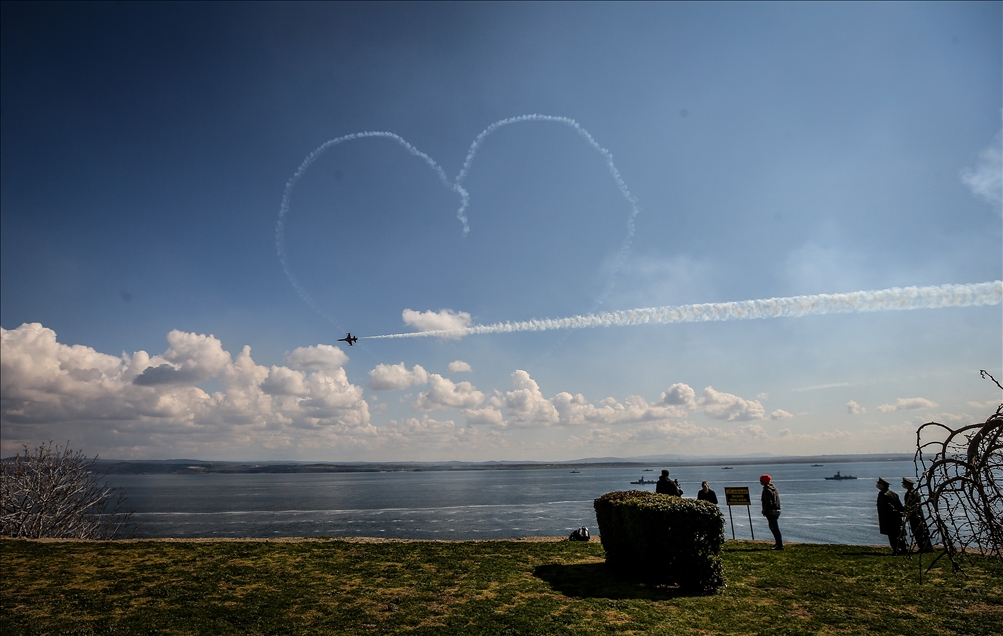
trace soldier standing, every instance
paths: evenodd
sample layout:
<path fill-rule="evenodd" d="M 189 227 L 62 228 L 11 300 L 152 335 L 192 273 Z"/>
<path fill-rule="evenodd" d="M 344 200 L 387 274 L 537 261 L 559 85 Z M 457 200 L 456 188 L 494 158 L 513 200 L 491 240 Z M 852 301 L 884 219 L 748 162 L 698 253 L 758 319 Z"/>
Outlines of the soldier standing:
<path fill-rule="evenodd" d="M 879 477 L 876 484 L 880 492 L 877 498 L 877 507 L 880 533 L 887 536 L 894 555 L 905 554 L 907 550 L 904 539 L 903 506 L 897 494 L 889 489 L 890 483 Z"/>
<path fill-rule="evenodd" d="M 915 482 L 910 478 L 902 477 L 902 485 L 905 490 L 904 497 L 904 511 L 912 532 L 912 536 L 920 552 L 932 552 L 932 548 L 929 531 L 924 518 L 921 504 L 919 491 L 914 488 Z"/>

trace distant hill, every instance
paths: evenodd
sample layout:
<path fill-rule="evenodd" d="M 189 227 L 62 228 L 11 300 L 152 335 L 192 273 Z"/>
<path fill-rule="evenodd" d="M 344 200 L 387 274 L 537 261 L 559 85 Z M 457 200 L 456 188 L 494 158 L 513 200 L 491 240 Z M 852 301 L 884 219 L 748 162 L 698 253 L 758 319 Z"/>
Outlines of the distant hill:
<path fill-rule="evenodd" d="M 750 465 L 767 464 L 874 462 L 911 460 L 913 455 L 909 453 L 892 454 L 855 454 L 799 456 L 777 456 L 765 454 L 738 456 L 697 456 L 659 455 L 623 458 L 613 457 L 585 458 L 558 462 L 504 461 L 473 462 L 313 462 L 272 461 L 246 462 L 181 459 L 153 460 L 98 460 L 95 467 L 110 474 L 222 474 L 389 472 L 496 470 L 534 470 L 564 468 L 571 466 L 608 467 L 622 466 L 660 468 L 678 466 Z"/>

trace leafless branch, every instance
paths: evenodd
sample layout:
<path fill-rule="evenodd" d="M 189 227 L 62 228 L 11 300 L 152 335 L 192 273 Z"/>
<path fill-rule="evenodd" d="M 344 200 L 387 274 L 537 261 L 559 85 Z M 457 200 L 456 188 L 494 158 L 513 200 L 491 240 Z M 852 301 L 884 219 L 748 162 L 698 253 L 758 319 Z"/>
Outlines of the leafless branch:
<path fill-rule="evenodd" d="M 956 429 L 932 421 L 917 428 L 917 447 L 914 460 L 924 498 L 922 505 L 934 525 L 934 531 L 942 548 L 942 554 L 933 562 L 946 555 L 956 571 L 961 569 L 961 561 L 967 554 L 977 553 L 1003 561 L 1003 402 L 984 423 L 967 425 Z M 983 369 L 980 376 L 991 379 L 1003 391 L 1003 386 Z M 940 440 L 924 441 L 928 436 L 944 437 Z"/>
<path fill-rule="evenodd" d="M 122 533 L 131 534 L 131 512 L 123 511 L 124 495 L 101 481 L 106 475 L 95 472 L 95 464 L 98 458 L 89 459 L 80 451 L 72 451 L 67 444 L 61 449 L 50 441 L 32 450 L 25 445 L 21 454 L 3 462 L 3 468 L 0 472 L 0 535 L 17 538 L 70 538 L 111 539 Z"/>

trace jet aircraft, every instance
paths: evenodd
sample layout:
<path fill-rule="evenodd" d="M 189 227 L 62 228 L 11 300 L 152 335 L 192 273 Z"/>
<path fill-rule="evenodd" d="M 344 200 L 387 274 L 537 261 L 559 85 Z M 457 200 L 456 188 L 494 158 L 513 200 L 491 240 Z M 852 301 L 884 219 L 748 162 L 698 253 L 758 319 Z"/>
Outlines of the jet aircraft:
<path fill-rule="evenodd" d="M 348 332 L 345 338 L 339 339 L 336 341 L 347 342 L 351 346 L 353 346 L 353 343 L 357 342 L 358 338 L 352 336 L 350 332 Z"/>

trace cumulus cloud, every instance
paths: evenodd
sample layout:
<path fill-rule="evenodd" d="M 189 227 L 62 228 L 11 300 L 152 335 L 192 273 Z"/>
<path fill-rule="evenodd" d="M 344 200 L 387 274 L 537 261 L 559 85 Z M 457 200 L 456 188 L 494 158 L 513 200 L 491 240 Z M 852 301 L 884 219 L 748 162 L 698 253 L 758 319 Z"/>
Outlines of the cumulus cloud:
<path fill-rule="evenodd" d="M 866 413 L 866 408 L 852 400 L 846 403 L 847 413 L 851 415 L 858 415 Z"/>
<path fill-rule="evenodd" d="M 448 371 L 452 373 L 468 372 L 472 372 L 472 368 L 470 364 L 466 362 L 459 360 L 455 360 L 448 365 Z"/>
<path fill-rule="evenodd" d="M 412 386 L 423 385 L 428 382 L 428 373 L 420 365 L 416 365 L 409 371 L 403 361 L 395 365 L 379 364 L 369 372 L 370 380 L 368 384 L 370 389 L 379 391 L 403 389 Z"/>
<path fill-rule="evenodd" d="M 503 394 L 496 392 L 496 396 L 492 400 L 492 406 L 503 406 L 510 410 L 515 422 L 527 424 L 531 423 L 544 424 L 558 423 L 559 415 L 553 404 L 543 396 L 538 384 L 530 377 L 529 373 L 523 370 L 517 370 L 511 374 L 513 389 Z"/>
<path fill-rule="evenodd" d="M 691 409 L 696 408 L 696 401 L 695 392 L 690 386 L 681 383 L 677 383 L 670 386 L 661 396 L 661 403 L 668 405 L 679 405 Z"/>
<path fill-rule="evenodd" d="M 173 329 L 167 337 L 170 348 L 160 357 L 167 362 L 149 366 L 141 373 L 132 379 L 134 384 L 146 386 L 181 384 L 197 384 L 217 375 L 231 360 L 230 354 L 223 350 L 221 342 L 211 335 L 188 333 Z"/>
<path fill-rule="evenodd" d="M 234 359 L 214 336 L 172 330 L 167 337 L 169 347 L 163 354 L 151 356 L 144 351 L 118 357 L 100 353 L 87 346 L 59 344 L 55 332 L 35 322 L 10 330 L 0 328 L 0 421 L 5 449 L 50 438 L 64 438 L 122 456 L 155 456 L 203 453 L 218 456 L 233 453 L 254 456 L 269 448 L 296 448 L 305 445 L 337 445 L 339 437 L 369 426 L 369 410 L 360 388 L 350 384 L 343 369 L 331 367 L 338 357 L 324 354 L 324 344 L 312 349 L 323 361 L 299 360 L 304 364 L 325 367 L 314 371 L 256 365 L 247 346 Z M 221 389 L 210 394 L 196 384 L 213 379 Z"/>
<path fill-rule="evenodd" d="M 969 187 L 973 194 L 999 209 L 1003 203 L 1003 129 L 996 135 L 991 145 L 980 153 L 976 168 L 964 168 L 960 174 L 962 181 Z"/>
<path fill-rule="evenodd" d="M 489 401 L 489 406 L 494 409 L 507 409 L 511 418 L 505 423 L 517 426 L 594 426 L 623 425 L 666 420 L 685 416 L 695 403 L 695 392 L 685 384 L 673 385 L 656 404 L 650 404 L 640 396 L 630 396 L 622 402 L 610 397 L 591 403 L 584 395 L 560 392 L 550 399 L 544 396 L 537 382 L 525 370 L 517 370 L 512 375 L 512 389 L 503 393 L 498 391 Z M 681 404 L 666 403 L 666 394 L 670 402 L 677 401 Z"/>
<path fill-rule="evenodd" d="M 413 405 L 414 408 L 425 411 L 453 408 L 471 409 L 481 404 L 484 399 L 484 394 L 476 389 L 470 382 L 455 383 L 437 374 L 430 374 L 428 378 L 429 390 L 419 394 Z"/>
<path fill-rule="evenodd" d="M 936 408 L 938 404 L 925 398 L 917 397 L 915 398 L 898 398 L 894 404 L 883 404 L 878 406 L 877 410 L 883 413 L 895 411 L 906 411 L 932 408 Z"/>
<path fill-rule="evenodd" d="M 504 422 L 503 413 L 499 410 L 490 406 L 482 409 L 465 409 L 463 413 L 469 425 L 485 424 L 500 428 L 504 428 L 507 424 Z"/>
<path fill-rule="evenodd" d="M 298 348 L 286 355 L 286 361 L 292 368 L 304 370 L 334 370 L 342 367 L 348 362 L 349 358 L 340 348 L 325 344 Z"/>
<path fill-rule="evenodd" d="M 758 400 L 746 400 L 732 394 L 716 391 L 711 385 L 704 389 L 703 395 L 697 403 L 703 409 L 707 416 L 714 419 L 730 421 L 738 420 L 743 421 L 761 419 L 765 418 L 765 409 Z"/>
<path fill-rule="evenodd" d="M 917 426 L 912 422 L 880 430 L 769 433 L 754 420 L 792 418 L 783 408 L 767 413 L 760 402 L 706 387 L 701 396 L 688 385 L 676 382 L 650 403 L 641 397 L 592 399 L 571 390 L 548 395 L 526 370 L 512 372 L 510 390 L 494 392 L 490 400 L 469 382 L 456 382 L 405 363 L 378 365 L 370 373 L 370 387 L 383 390 L 427 384 L 410 405 L 419 413 L 373 423 L 363 388 L 348 382 L 343 351 L 328 345 L 302 347 L 288 354 L 281 365 L 266 366 L 256 363 L 249 347 L 230 353 L 214 336 L 173 331 L 163 353 L 102 354 L 86 346 L 61 344 L 52 330 L 34 323 L 11 330 L 1 330 L 0 417 L 5 451 L 51 438 L 69 439 L 89 452 L 109 457 L 194 457 L 247 459 L 279 456 L 365 459 L 547 459 L 602 455 L 626 456 L 659 452 L 705 454 L 711 449 L 722 454 L 764 451 L 802 453 L 814 447 L 851 452 L 869 451 L 877 438 L 883 449 L 909 449 Z M 907 398 L 888 406 L 905 411 L 936 406 L 925 398 Z M 710 421 L 701 425 L 687 419 L 703 409 Z M 452 409 L 457 412 L 439 420 L 429 415 Z M 548 426 L 551 431 L 534 435 L 525 429 Z M 941 421 L 962 421 L 945 413 Z"/>
<path fill-rule="evenodd" d="M 402 317 L 405 324 L 423 332 L 434 331 L 455 331 L 459 333 L 442 334 L 442 338 L 459 338 L 463 336 L 462 330 L 464 330 L 472 324 L 472 319 L 470 314 L 466 312 L 457 312 L 450 309 L 443 309 L 438 312 L 429 311 L 420 312 L 405 308 L 402 313 Z"/>

